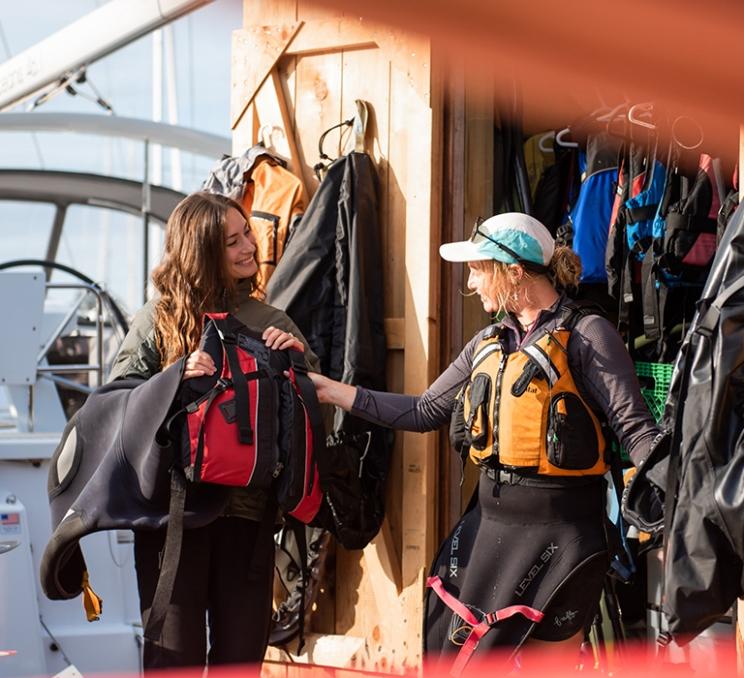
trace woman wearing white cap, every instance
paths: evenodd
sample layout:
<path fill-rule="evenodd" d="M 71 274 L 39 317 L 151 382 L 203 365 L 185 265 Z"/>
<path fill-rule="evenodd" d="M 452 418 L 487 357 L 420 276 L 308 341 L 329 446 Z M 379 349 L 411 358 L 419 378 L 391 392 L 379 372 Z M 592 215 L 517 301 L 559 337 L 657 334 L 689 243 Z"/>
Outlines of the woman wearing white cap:
<path fill-rule="evenodd" d="M 453 446 L 482 469 L 478 489 L 467 510 L 439 551 L 427 584 L 424 643 L 428 659 L 443 659 L 457 675 L 473 654 L 504 646 L 518 649 L 527 641 L 553 648 L 578 647 L 597 607 L 613 549 L 605 515 L 606 488 L 603 477 L 609 467 L 610 448 L 604 437 L 609 427 L 635 462 L 644 458 L 658 430 L 642 399 L 633 364 L 617 331 L 597 310 L 572 302 L 565 291 L 577 285 L 581 268 L 578 256 L 566 247 L 557 247 L 546 228 L 531 216 L 507 212 L 477 225 L 470 240 L 442 245 L 439 254 L 448 261 L 468 262 L 468 288 L 479 295 L 486 313 L 499 314 L 502 320 L 479 332 L 424 394 L 418 397 L 375 392 L 312 375 L 321 401 L 335 404 L 373 422 L 403 430 L 429 431 L 450 421 Z"/>

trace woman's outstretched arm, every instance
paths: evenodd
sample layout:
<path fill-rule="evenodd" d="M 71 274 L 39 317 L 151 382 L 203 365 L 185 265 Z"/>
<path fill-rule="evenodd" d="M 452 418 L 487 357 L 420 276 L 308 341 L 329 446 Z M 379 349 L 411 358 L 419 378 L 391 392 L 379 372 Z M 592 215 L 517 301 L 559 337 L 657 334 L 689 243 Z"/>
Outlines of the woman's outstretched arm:
<path fill-rule="evenodd" d="M 466 346 L 460 354 L 421 396 L 415 396 L 375 391 L 335 381 L 318 374 L 310 374 L 311 378 L 315 384 L 320 402 L 335 405 L 357 416 L 373 423 L 397 429 L 422 432 L 435 429 L 449 421 L 455 396 L 466 379 L 470 376 L 473 352 L 480 338 L 480 332 Z"/>

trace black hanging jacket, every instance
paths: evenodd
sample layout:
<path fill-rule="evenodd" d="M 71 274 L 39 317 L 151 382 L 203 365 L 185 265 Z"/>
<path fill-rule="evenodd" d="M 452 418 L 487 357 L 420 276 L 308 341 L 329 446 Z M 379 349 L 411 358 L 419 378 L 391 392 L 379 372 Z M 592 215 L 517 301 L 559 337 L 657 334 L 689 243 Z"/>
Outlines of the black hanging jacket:
<path fill-rule="evenodd" d="M 339 381 L 385 391 L 386 352 L 383 311 L 383 285 L 377 183 L 373 162 L 366 153 L 352 152 L 335 161 L 329 168 L 286 248 L 285 253 L 267 287 L 267 303 L 284 310 L 295 322 L 320 360 L 322 373 Z M 384 483 L 389 461 L 389 436 L 387 431 L 363 421 L 337 408 L 329 444 L 329 455 L 336 460 L 331 466 L 341 475 L 340 465 L 348 466 L 346 447 L 356 447 L 356 456 L 364 458 L 365 473 L 361 480 L 366 486 L 361 495 L 350 491 L 347 500 L 333 509 L 336 534 L 347 547 L 358 548 L 371 539 L 379 528 L 384 510 Z M 341 514 L 356 515 L 360 521 L 345 534 L 337 519 Z M 341 485 L 347 493 L 350 475 L 357 475 L 356 469 L 347 468 Z M 359 510 L 361 501 L 371 502 L 366 509 Z M 321 481 L 329 476 L 320 465 Z"/>
<path fill-rule="evenodd" d="M 669 628 L 676 638 L 684 642 L 686 634 L 697 634 L 716 621 L 744 592 L 744 533 L 741 528 L 741 518 L 744 513 L 744 346 L 744 208 L 740 206 L 735 212 L 718 250 L 694 318 L 677 360 L 663 422 L 668 431 L 656 444 L 626 491 L 624 506 L 626 517 L 643 529 L 659 530 L 663 519 L 665 535 L 664 609 L 669 619 Z M 663 515 L 658 511 L 659 503 L 652 500 L 655 485 L 665 486 L 667 496 Z"/>
<path fill-rule="evenodd" d="M 372 161 L 367 154 L 354 152 L 340 158 L 331 165 L 287 247 L 285 254 L 268 285 L 266 302 L 285 311 L 297 325 L 320 360 L 322 373 L 332 378 L 376 388 L 383 388 L 385 383 L 385 345 L 382 300 L 383 282 L 376 177 Z"/>

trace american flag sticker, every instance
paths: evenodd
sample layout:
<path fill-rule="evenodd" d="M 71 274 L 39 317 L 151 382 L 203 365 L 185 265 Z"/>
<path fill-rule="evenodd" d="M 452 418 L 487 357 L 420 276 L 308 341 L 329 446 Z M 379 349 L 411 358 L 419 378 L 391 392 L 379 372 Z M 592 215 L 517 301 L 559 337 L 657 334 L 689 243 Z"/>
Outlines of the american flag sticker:
<path fill-rule="evenodd" d="M 16 512 L 12 513 L 0 513 L 0 534 L 4 535 L 11 534 L 20 534 L 20 514 Z"/>

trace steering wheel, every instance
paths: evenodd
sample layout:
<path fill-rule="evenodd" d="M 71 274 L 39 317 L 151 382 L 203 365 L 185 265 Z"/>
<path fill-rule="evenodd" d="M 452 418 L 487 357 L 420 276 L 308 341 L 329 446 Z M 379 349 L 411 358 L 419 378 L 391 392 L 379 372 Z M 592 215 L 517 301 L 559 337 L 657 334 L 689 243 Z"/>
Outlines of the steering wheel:
<path fill-rule="evenodd" d="M 36 266 L 58 270 L 68 273 L 96 290 L 100 295 L 103 302 L 109 310 L 111 316 L 123 332 L 124 336 L 128 332 L 129 324 L 124 314 L 113 299 L 100 285 L 78 270 L 66 265 L 53 261 L 38 259 L 19 259 L 0 263 L 0 270 L 2 270 L 24 266 Z"/>

